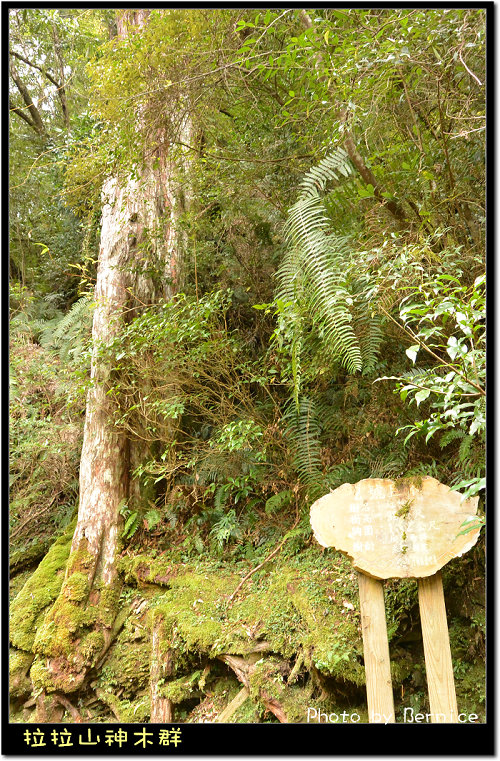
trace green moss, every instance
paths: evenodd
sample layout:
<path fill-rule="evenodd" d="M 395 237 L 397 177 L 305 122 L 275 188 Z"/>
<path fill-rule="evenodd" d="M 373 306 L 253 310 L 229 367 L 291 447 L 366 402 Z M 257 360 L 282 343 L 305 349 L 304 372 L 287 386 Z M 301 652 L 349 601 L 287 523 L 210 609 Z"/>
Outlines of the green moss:
<path fill-rule="evenodd" d="M 395 516 L 398 517 L 406 518 L 408 515 L 411 509 L 412 505 L 414 501 L 413 499 L 408 499 L 402 504 L 400 508 L 396 511 Z"/>
<path fill-rule="evenodd" d="M 32 645 L 32 652 L 49 659 L 52 679 L 38 667 L 34 670 L 40 685 L 48 690 L 61 689 L 67 691 L 77 688 L 87 670 L 96 664 L 105 647 L 104 629 L 111 629 L 117 612 L 121 582 L 92 590 L 89 575 L 95 565 L 96 559 L 86 548 L 86 542 L 83 538 L 77 550 L 68 556 L 66 578 L 57 597 L 38 625 Z M 91 593 L 95 595 L 95 603 L 92 604 Z"/>
<path fill-rule="evenodd" d="M 356 575 L 349 561 L 336 551 L 311 547 L 296 555 L 283 553 L 247 580 L 233 599 L 232 595 L 250 568 L 249 564 L 199 560 L 190 563 L 175 563 L 167 556 L 152 561 L 148 555 L 120 559 L 120 565 L 126 577 L 140 586 L 120 591 L 119 584 L 100 588 L 95 606 L 85 606 L 87 591 L 83 545 L 61 595 L 38 628 L 34 649 L 38 654 L 30 672 L 36 689 L 70 689 L 82 667 L 96 664 L 104 647 L 106 631 L 113 625 L 119 605 L 124 623 L 93 685 L 107 696 L 103 700 L 122 721 L 148 721 L 152 627 L 159 632 L 160 655 L 171 651 L 173 669 L 167 682 L 160 683 L 160 694 L 178 705 L 207 693 L 199 708 L 199 720 L 213 720 L 242 686 L 214 659 L 222 653 L 244 655 L 263 648 L 262 656 L 250 678 L 252 695 L 235 713 L 230 721 L 278 721 L 266 708 L 265 700 L 277 700 L 291 722 L 306 721 L 308 706 L 318 706 L 322 712 L 341 714 L 335 683 L 344 685 L 347 713 L 357 712 L 363 718 L 367 710 L 350 708 L 363 699 L 365 682 Z M 400 580 L 385 584 L 387 619 L 391 638 L 391 669 L 394 687 L 411 678 L 419 654 L 399 643 L 417 614 L 416 582 Z M 470 644 L 471 622 L 464 617 L 450 627 L 459 707 L 481 715 L 485 664 L 475 664 Z M 208 687 L 202 683 L 200 666 L 209 657 Z M 473 631 L 481 636 L 481 616 L 477 614 Z M 405 701 L 412 693 L 412 683 L 405 682 Z M 56 658 L 56 677 L 46 664 Z M 229 679 L 231 689 L 220 694 L 219 688 Z M 290 680 L 290 666 L 295 660 L 298 664 Z M 316 694 L 320 688 L 328 690 L 320 697 Z"/>
<path fill-rule="evenodd" d="M 256 664 L 250 678 L 250 695 L 253 700 L 266 708 L 266 701 L 276 701 L 284 710 L 288 723 L 296 723 L 305 721 L 307 716 L 307 709 L 311 704 L 312 694 L 314 687 L 310 682 L 303 688 L 294 685 L 289 687 L 286 682 L 286 673 L 283 669 L 283 662 L 274 657 L 261 658 Z"/>
<path fill-rule="evenodd" d="M 87 663 L 94 665 L 99 656 L 103 651 L 105 644 L 105 639 L 103 633 L 99 631 L 92 631 L 85 635 L 80 646 L 81 653 Z"/>
<path fill-rule="evenodd" d="M 50 548 L 52 542 L 47 539 L 38 540 L 36 537 L 32 544 L 28 547 L 11 552 L 9 556 L 9 569 L 11 574 L 35 564 L 35 562 L 44 556 Z"/>
<path fill-rule="evenodd" d="M 394 480 L 394 485 L 398 491 L 403 491 L 409 489 L 412 485 L 417 489 L 421 489 L 423 485 L 423 478 L 420 474 L 415 476 L 398 478 Z"/>
<path fill-rule="evenodd" d="M 134 700 L 120 699 L 113 694 L 102 689 L 97 690 L 98 698 L 111 708 L 118 721 L 122 723 L 135 723 L 146 722 L 150 716 L 150 700 L 148 695 L 144 695 L 137 696 Z"/>
<path fill-rule="evenodd" d="M 11 605 L 13 601 L 22 589 L 26 583 L 32 575 L 32 571 L 28 570 L 23 572 L 18 573 L 13 577 L 9 578 L 9 601 Z"/>
<path fill-rule="evenodd" d="M 231 718 L 231 723 L 259 723 L 262 711 L 251 699 L 247 699 L 235 712 Z"/>
<path fill-rule="evenodd" d="M 90 626 L 96 621 L 96 610 L 91 607 L 83 607 L 66 599 L 61 594 L 37 631 L 33 647 L 33 652 L 53 657 L 64 655 L 71 655 L 74 649 L 75 635 L 81 632 L 81 628 Z"/>
<path fill-rule="evenodd" d="M 62 593 L 68 600 L 75 601 L 83 601 L 87 599 L 90 590 L 90 586 L 88 576 L 81 572 L 75 572 L 64 582 L 62 589 Z"/>
<path fill-rule="evenodd" d="M 124 697 L 129 698 L 139 690 L 147 688 L 149 683 L 151 652 L 151 645 L 148 636 L 143 642 L 135 633 L 138 624 L 136 616 L 131 616 L 110 650 L 105 663 L 100 670 L 97 681 L 97 686 L 105 691 L 121 689 Z M 148 633 L 144 630 L 144 636 Z"/>
<path fill-rule="evenodd" d="M 203 672 L 199 670 L 189 675 L 168 682 L 162 686 L 160 684 L 160 695 L 171 700 L 175 705 L 187 699 L 198 696 L 202 694 L 198 688 L 199 681 Z"/>
<path fill-rule="evenodd" d="M 42 618 L 41 614 L 58 596 L 62 586 L 65 568 L 69 555 L 75 524 L 73 523 L 65 534 L 54 543 L 35 571 L 26 582 L 23 587 L 13 601 L 10 610 L 10 636 L 12 644 L 18 648 L 27 651 L 31 651 L 35 640 L 36 632 Z"/>
<path fill-rule="evenodd" d="M 295 575 L 292 580 L 287 582 L 286 588 L 294 604 L 306 625 L 306 630 L 301 638 L 301 648 L 307 653 L 314 666 L 321 672 L 331 676 L 344 678 L 359 685 L 365 682 L 364 669 L 358 659 L 362 654 L 362 645 L 358 627 L 357 600 L 354 594 L 348 595 L 347 590 L 342 591 L 345 597 L 335 597 L 335 605 L 328 594 L 330 588 L 319 578 L 299 578 Z M 351 602 L 348 596 L 356 602 Z"/>
<path fill-rule="evenodd" d="M 116 617 L 119 604 L 121 589 L 121 585 L 118 581 L 117 583 L 101 588 L 99 600 L 97 607 L 97 620 L 104 626 L 110 628 L 113 624 Z"/>
<path fill-rule="evenodd" d="M 49 670 L 45 659 L 36 656 L 30 671 L 30 677 L 36 691 L 44 690 L 51 691 L 53 690 L 53 681 L 51 673 Z"/>
<path fill-rule="evenodd" d="M 67 566 L 68 570 L 67 572 L 69 576 L 79 572 L 83 573 L 88 576 L 88 572 L 92 569 L 95 564 L 95 556 L 87 550 L 87 540 L 83 536 L 80 540 L 78 548 L 72 552 L 68 560 Z"/>
<path fill-rule="evenodd" d="M 160 616 L 165 623 L 164 641 L 174 643 L 177 652 L 209 653 L 212 657 L 222 653 L 244 654 L 254 651 L 257 642 L 266 641 L 270 650 L 290 657 L 302 650 L 309 652 L 314 666 L 329 676 L 340 676 L 360 684 L 364 684 L 364 670 L 359 660 L 362 650 L 357 609 L 356 582 L 339 574 L 339 564 L 344 562 L 338 555 L 323 563 L 323 569 L 302 567 L 294 561 L 282 561 L 273 568 L 248 582 L 234 600 L 229 601 L 242 576 L 220 568 L 212 569 L 207 565 L 204 573 L 200 563 L 196 571 L 186 566 L 170 577 L 170 589 L 153 600 L 149 620 L 152 627 L 154 618 Z"/>
<path fill-rule="evenodd" d="M 9 655 L 9 689 L 11 697 L 16 697 L 25 695 L 29 693 L 31 689 L 31 683 L 28 677 L 28 673 L 33 660 L 33 655 L 11 647 Z"/>

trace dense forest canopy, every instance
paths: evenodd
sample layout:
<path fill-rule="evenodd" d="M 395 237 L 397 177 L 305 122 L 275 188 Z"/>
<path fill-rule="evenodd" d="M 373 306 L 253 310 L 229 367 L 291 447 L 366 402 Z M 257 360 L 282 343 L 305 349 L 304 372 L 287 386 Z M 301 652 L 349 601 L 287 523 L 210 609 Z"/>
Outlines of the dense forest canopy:
<path fill-rule="evenodd" d="M 482 521 L 485 481 L 485 71 L 486 11 L 479 8 L 372 8 L 204 9 L 11 8 L 9 13 L 10 203 L 10 518 L 12 718 L 16 721 L 213 721 L 305 721 L 306 706 L 319 700 L 327 712 L 349 706 L 367 715 L 355 576 L 347 559 L 314 543 L 309 522 L 309 505 L 329 490 L 367 478 L 416 479 L 429 475 L 470 497 L 479 496 Z M 484 718 L 484 543 L 482 538 L 472 552 L 444 568 L 458 703 Z M 387 582 L 386 605 L 398 710 L 427 707 L 415 582 Z"/>

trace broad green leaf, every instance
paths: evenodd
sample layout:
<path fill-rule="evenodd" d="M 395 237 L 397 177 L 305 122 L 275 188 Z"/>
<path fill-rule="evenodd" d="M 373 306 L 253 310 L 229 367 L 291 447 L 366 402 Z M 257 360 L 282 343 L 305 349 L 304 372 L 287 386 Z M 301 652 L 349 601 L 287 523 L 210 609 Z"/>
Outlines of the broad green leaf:
<path fill-rule="evenodd" d="M 415 363 L 420 346 L 417 344 L 418 345 L 413 345 L 407 349 L 405 351 L 406 354 L 413 363 Z"/>

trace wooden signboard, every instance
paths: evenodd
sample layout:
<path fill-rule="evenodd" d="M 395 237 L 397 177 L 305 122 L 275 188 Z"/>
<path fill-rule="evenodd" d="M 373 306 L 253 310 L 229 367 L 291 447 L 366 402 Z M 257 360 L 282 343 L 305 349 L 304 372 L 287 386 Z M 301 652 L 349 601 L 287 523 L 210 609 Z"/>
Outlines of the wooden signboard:
<path fill-rule="evenodd" d="M 450 560 L 468 551 L 477 541 L 480 529 L 476 528 L 465 534 L 461 534 L 466 523 L 475 520 L 478 497 L 462 501 L 461 495 L 432 477 L 396 481 L 385 479 L 366 479 L 355 484 L 345 484 L 315 502 L 311 507 L 310 518 L 315 538 L 322 546 L 333 547 L 349 556 L 358 572 L 359 589 L 369 713 L 370 722 L 395 722 L 383 590 L 381 579 L 396 578 L 419 578 L 419 601 L 432 721 L 436 723 L 457 722 L 457 709 L 444 599 L 440 569 Z"/>

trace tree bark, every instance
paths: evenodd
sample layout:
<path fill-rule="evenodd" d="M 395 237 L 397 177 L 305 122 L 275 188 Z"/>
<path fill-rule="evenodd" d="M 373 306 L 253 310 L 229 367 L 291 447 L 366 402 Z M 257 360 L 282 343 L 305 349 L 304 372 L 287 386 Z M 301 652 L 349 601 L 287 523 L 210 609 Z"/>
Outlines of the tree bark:
<path fill-rule="evenodd" d="M 150 723 L 169 723 L 173 721 L 173 705 L 171 700 L 161 695 L 159 685 L 161 680 L 169 679 L 173 672 L 173 657 L 172 652 L 169 648 L 164 655 L 162 652 L 161 641 L 165 636 L 164 628 L 160 619 L 154 623 L 151 632 L 151 656 L 150 679 L 150 704 L 151 708 L 150 717 Z"/>
<path fill-rule="evenodd" d="M 173 160 L 168 157 L 168 142 L 157 135 L 157 147 L 125 182 L 111 176 L 104 184 L 102 193 L 103 205 L 92 336 L 91 384 L 88 392 L 80 470 L 79 512 L 64 582 L 60 595 L 47 615 L 35 641 L 35 650 L 40 657 L 31 673 L 34 682 L 43 678 L 43 686 L 49 691 L 71 692 L 79 688 L 90 668 L 95 667 L 109 644 L 118 607 L 120 585 L 116 567 L 123 521 L 120 512 L 123 505 L 140 499 L 139 487 L 130 474 L 146 454 L 137 442 L 129 440 L 126 433 L 113 427 L 113 419 L 119 408 L 119 401 L 112 392 L 114 367 L 106 351 L 118 335 L 123 325 L 142 309 L 155 302 L 160 295 L 169 296 L 176 282 L 180 252 L 176 226 L 179 204 L 171 177 L 174 167 Z M 118 31 L 122 36 L 145 23 L 148 11 L 126 12 L 118 21 Z M 159 276 L 153 279 L 150 273 L 152 264 L 160 268 Z M 43 658 L 45 666 L 40 676 L 40 663 Z M 138 130 L 144 127 L 138 114 Z M 184 131 L 189 133 L 189 124 L 184 122 Z"/>

